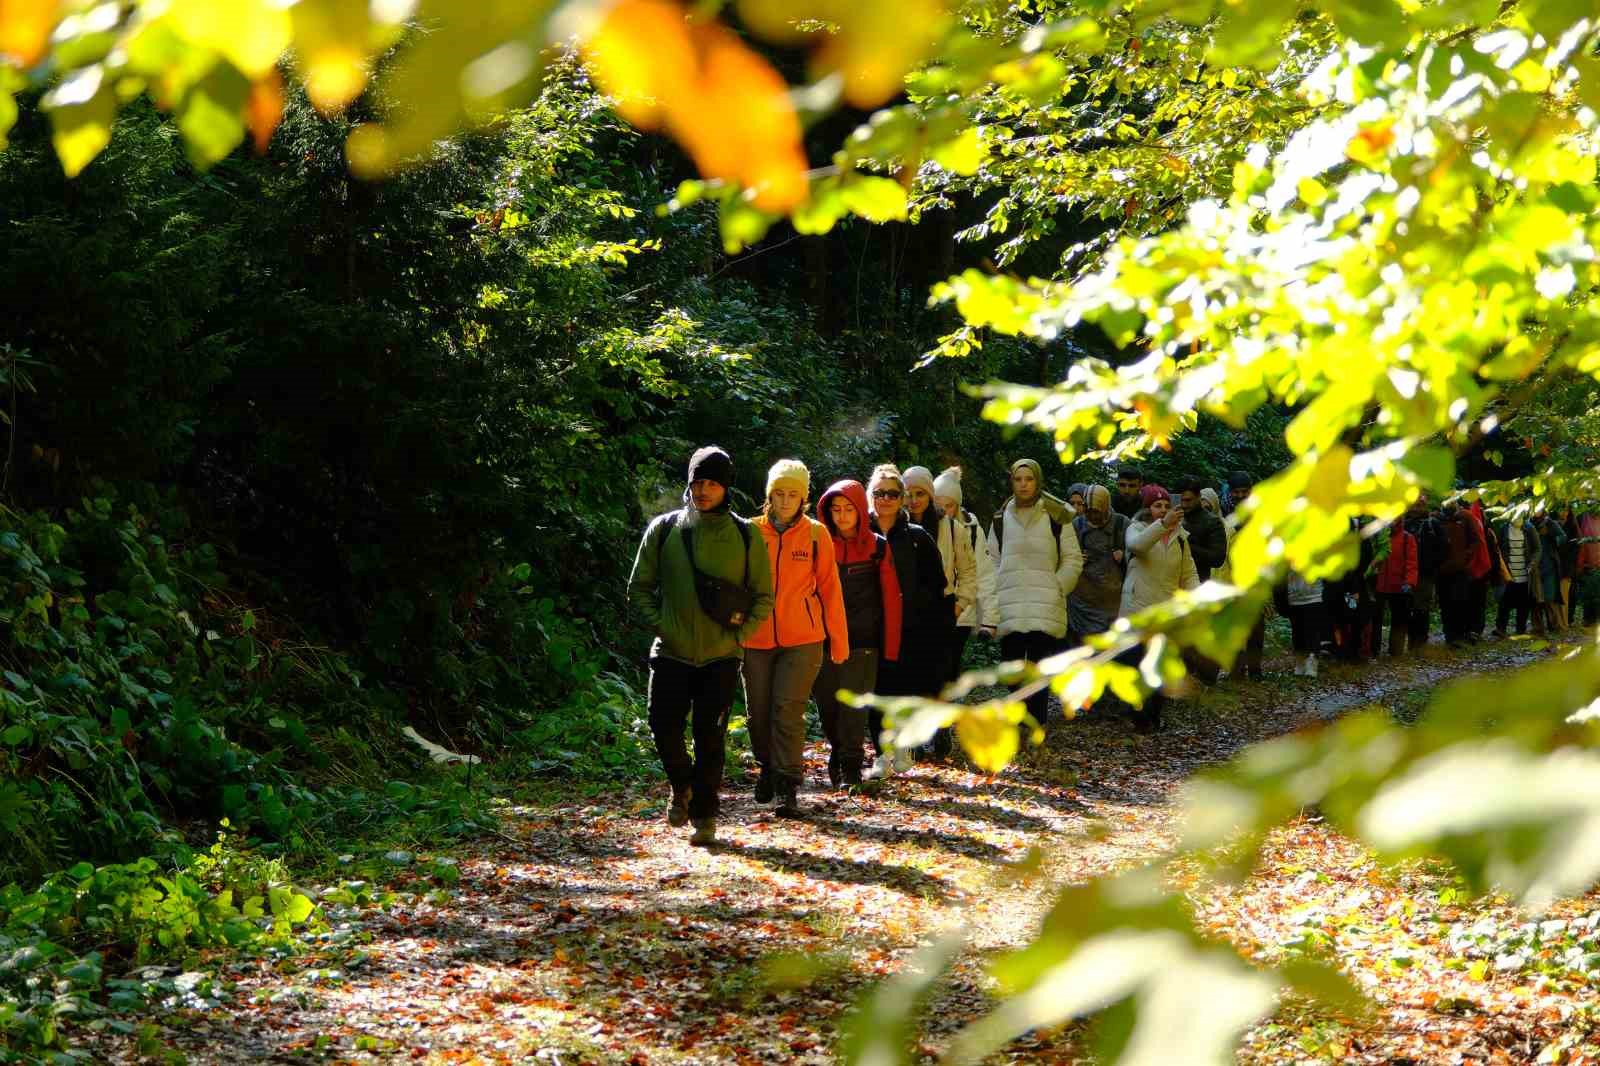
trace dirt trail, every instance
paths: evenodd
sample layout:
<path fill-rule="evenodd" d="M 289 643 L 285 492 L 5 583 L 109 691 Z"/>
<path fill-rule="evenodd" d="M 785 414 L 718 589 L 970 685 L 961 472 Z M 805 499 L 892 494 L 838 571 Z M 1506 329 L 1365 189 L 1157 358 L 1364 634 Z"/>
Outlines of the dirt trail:
<path fill-rule="evenodd" d="M 934 932 L 966 921 L 980 951 L 1026 942 L 1058 883 L 1085 879 L 1162 852 L 1173 840 L 1169 796 L 1182 779 L 1254 742 L 1459 673 L 1502 668 L 1533 657 L 1525 646 L 1500 645 L 1468 658 L 1439 658 L 1358 669 L 1329 668 L 1317 681 L 1276 674 L 1263 683 L 1226 684 L 1200 701 L 1172 704 L 1167 731 L 1154 737 L 1132 736 L 1125 721 L 1088 718 L 1053 725 L 1049 744 L 994 779 L 951 766 L 917 766 L 871 797 L 825 791 L 825 748 L 808 749 L 807 817 L 785 822 L 754 803 L 744 782 L 725 786 L 719 848 L 700 851 L 664 822 L 665 786 L 619 790 L 603 803 L 510 810 L 505 834 L 458 852 L 460 882 L 442 892 L 421 877 L 387 909 L 327 906 L 335 924 L 322 948 L 304 956 L 241 964 L 225 974 L 219 1005 L 175 1011 L 161 1022 L 160 1039 L 195 1062 L 356 1061 L 615 1063 L 831 1063 L 838 1021 L 863 985 L 894 972 L 908 952 Z M 972 962 L 937 997 L 928 1039 L 967 1022 L 988 1004 L 981 974 Z M 1006 1053 L 1009 1061 L 1075 1061 L 1071 1047 L 1022 1042 Z M 1036 845 L 1047 854 L 1041 877 L 1005 876 Z M 132 1044 L 100 1049 L 115 1061 L 136 1061 Z"/>

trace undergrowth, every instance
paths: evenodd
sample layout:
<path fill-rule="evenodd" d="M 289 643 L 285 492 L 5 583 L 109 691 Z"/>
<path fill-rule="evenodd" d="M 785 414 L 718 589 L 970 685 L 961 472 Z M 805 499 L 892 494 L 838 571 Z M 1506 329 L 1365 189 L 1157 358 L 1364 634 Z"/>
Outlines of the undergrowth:
<path fill-rule="evenodd" d="M 526 589 L 527 567 L 514 568 L 501 581 L 519 643 L 491 663 L 495 676 L 475 692 L 500 692 L 506 700 L 473 704 L 463 736 L 484 766 L 425 751 L 402 733 L 411 721 L 451 744 L 405 695 L 371 682 L 352 658 L 276 623 L 271 606 L 249 605 L 225 575 L 220 551 L 199 537 L 173 496 L 104 488 L 61 513 L 0 511 L 0 886 L 0 1059 L 74 1056 L 67 1034 L 76 1024 L 118 1025 L 151 996 L 177 993 L 135 972 L 151 962 L 189 959 L 200 951 L 253 949 L 282 940 L 312 917 L 312 901 L 289 887 L 290 871 L 326 873 L 342 850 L 366 845 L 421 849 L 495 829 L 494 794 L 534 773 L 613 781 L 653 766 L 639 688 L 549 600 Z M 218 823 L 240 835 L 205 847 Z"/>

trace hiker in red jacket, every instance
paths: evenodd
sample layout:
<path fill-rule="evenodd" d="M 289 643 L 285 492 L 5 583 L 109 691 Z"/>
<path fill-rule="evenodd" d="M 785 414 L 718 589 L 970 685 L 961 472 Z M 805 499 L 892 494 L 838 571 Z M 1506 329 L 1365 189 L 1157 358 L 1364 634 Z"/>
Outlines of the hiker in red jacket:
<path fill-rule="evenodd" d="M 1443 507 L 1440 523 L 1444 549 L 1437 582 L 1445 641 L 1451 648 L 1460 647 L 1468 638 L 1471 608 L 1470 594 L 1471 582 L 1470 576 L 1471 562 L 1483 541 L 1482 529 L 1455 500 L 1448 500 Z"/>
<path fill-rule="evenodd" d="M 1469 583 L 1465 638 L 1472 644 L 1482 640 L 1487 621 L 1487 604 L 1491 584 L 1498 584 L 1499 570 L 1495 564 L 1498 550 L 1494 531 L 1486 519 L 1481 501 L 1474 501 L 1462 510 L 1477 527 L 1478 537 L 1468 568 Z"/>
<path fill-rule="evenodd" d="M 1407 650 L 1414 591 L 1420 581 L 1419 546 L 1416 537 L 1406 530 L 1403 522 L 1396 521 L 1390 529 L 1387 557 L 1378 562 L 1377 589 L 1379 594 L 1378 635 L 1383 629 L 1383 611 L 1387 609 L 1389 620 L 1389 655 L 1403 655 Z M 1375 634 L 1374 645 L 1379 640 Z"/>
<path fill-rule="evenodd" d="M 865 487 L 856 480 L 834 482 L 817 503 L 818 517 L 832 535 L 834 556 L 843 595 L 850 656 L 841 664 L 824 661 L 813 688 L 823 731 L 830 744 L 829 779 L 835 787 L 861 784 L 866 711 L 841 705 L 836 693 L 843 688 L 861 694 L 875 691 L 880 663 L 899 659 L 902 623 L 901 586 L 888 539 L 872 528 Z"/>

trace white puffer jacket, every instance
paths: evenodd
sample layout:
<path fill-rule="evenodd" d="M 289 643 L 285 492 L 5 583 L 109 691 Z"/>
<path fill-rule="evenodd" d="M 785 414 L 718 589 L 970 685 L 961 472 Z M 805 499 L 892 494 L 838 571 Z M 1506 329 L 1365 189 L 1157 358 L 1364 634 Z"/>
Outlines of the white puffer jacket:
<path fill-rule="evenodd" d="M 984 614 L 983 604 L 994 602 L 995 586 L 995 575 L 994 566 L 987 547 L 987 541 L 978 518 L 970 512 L 962 510 L 960 514 L 959 540 L 964 544 L 972 555 L 975 569 L 975 585 L 976 595 L 974 601 L 965 608 L 958 619 L 958 626 L 971 628 L 995 623 L 993 616 Z M 949 564 L 947 560 L 947 578 L 949 574 Z"/>
<path fill-rule="evenodd" d="M 954 596 L 963 616 L 974 612 L 979 596 L 978 566 L 970 536 L 958 520 L 945 516 L 940 519 L 936 541 L 940 551 L 946 583 L 945 594 Z"/>
<path fill-rule="evenodd" d="M 997 538 L 991 528 L 987 547 L 995 573 L 993 601 L 983 603 L 983 625 L 995 625 L 998 636 L 1026 632 L 1042 632 L 1059 639 L 1067 629 L 1067 598 L 1076 585 L 1083 566 L 1080 547 L 1070 520 L 1062 525 L 1060 536 L 1053 545 L 1050 519 L 1042 504 L 1018 511 L 1013 500 L 1006 504 L 1001 520 L 1004 524 L 1003 537 Z"/>
<path fill-rule="evenodd" d="M 1133 520 L 1127 532 L 1128 568 L 1123 587 L 1121 615 L 1126 617 L 1170 599 L 1179 588 L 1193 590 L 1200 584 L 1186 530 L 1179 526 L 1166 543 L 1162 544 L 1163 524 L 1152 520 L 1146 509 Z"/>

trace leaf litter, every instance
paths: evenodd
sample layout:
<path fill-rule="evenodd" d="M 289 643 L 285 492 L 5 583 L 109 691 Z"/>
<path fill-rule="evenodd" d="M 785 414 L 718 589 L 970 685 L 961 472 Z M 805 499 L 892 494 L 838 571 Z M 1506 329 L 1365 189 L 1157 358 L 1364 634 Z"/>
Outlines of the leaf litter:
<path fill-rule="evenodd" d="M 1091 714 L 1053 724 L 1048 742 L 993 778 L 961 763 L 918 765 L 870 795 L 824 791 L 826 746 L 809 745 L 805 818 L 785 821 L 753 802 L 748 778 L 725 783 L 717 849 L 697 850 L 665 823 L 666 789 L 660 782 L 621 789 L 599 800 L 561 796 L 507 809 L 500 836 L 480 839 L 455 854 L 447 888 L 417 869 L 391 871 L 386 893 L 324 892 L 329 929 L 297 955 L 216 962 L 216 998 L 197 1008 L 176 1003 L 136 1035 L 101 1034 L 94 1054 L 107 1062 L 147 1061 L 153 1046 L 190 1062 L 655 1063 L 833 1063 L 839 1027 L 857 997 L 942 933 L 965 926 L 971 943 L 925 1007 L 913 1056 L 932 1060 L 956 1030 L 994 1006 L 985 958 L 1029 941 L 1058 887 L 1106 874 L 1169 850 L 1177 839 L 1172 794 L 1194 771 L 1229 758 L 1245 745 L 1430 687 L 1456 674 L 1503 669 L 1529 660 L 1529 650 L 1501 647 L 1392 664 L 1326 670 L 1318 680 L 1271 674 L 1266 682 L 1229 683 L 1169 706 L 1169 729 L 1153 737 L 1133 736 L 1125 720 Z M 1245 1038 L 1241 1062 L 1600 1062 L 1591 1034 L 1600 969 L 1600 898 L 1570 901 L 1533 921 L 1502 900 L 1466 901 L 1446 871 L 1420 863 L 1385 871 L 1359 846 L 1306 816 L 1268 836 L 1259 869 L 1243 885 L 1185 884 L 1202 926 L 1265 963 L 1303 955 L 1333 959 L 1375 1002 L 1367 1016 L 1345 1016 L 1293 997 Z M 1079 1023 L 1021 1037 L 991 1062 L 1087 1062 Z"/>

